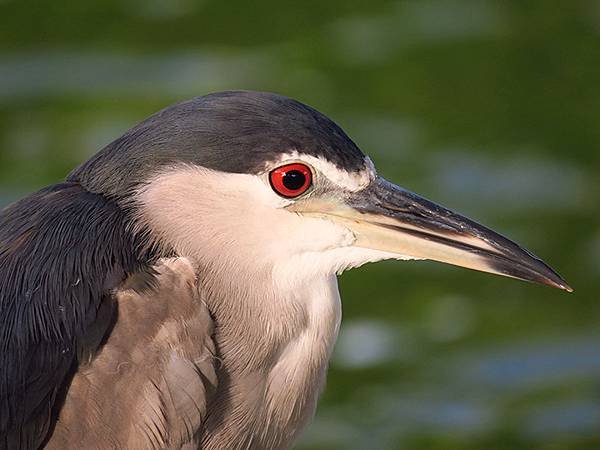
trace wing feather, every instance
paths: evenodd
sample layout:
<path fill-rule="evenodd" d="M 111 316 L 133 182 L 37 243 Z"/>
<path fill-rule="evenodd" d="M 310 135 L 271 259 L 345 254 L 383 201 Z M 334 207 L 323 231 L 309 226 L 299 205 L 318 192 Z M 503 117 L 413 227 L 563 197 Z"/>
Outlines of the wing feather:
<path fill-rule="evenodd" d="M 198 448 L 201 427 L 207 413 L 207 405 L 217 385 L 214 360 L 213 325 L 209 312 L 199 296 L 194 269 L 190 261 L 180 258 L 161 260 L 156 267 L 156 283 L 152 289 L 137 290 L 126 284 L 115 293 L 119 319 L 96 357 L 75 374 L 48 448 L 53 449 L 76 448 L 118 448 L 179 449 L 186 446 Z"/>
<path fill-rule="evenodd" d="M 128 229 L 128 219 L 125 212 L 115 204 L 102 196 L 87 192 L 76 183 L 63 183 L 46 188 L 19 201 L 0 212 L 0 449 L 38 449 L 47 438 L 66 392 L 66 388 L 83 355 L 93 355 L 113 323 L 114 307 L 108 292 L 128 274 L 143 269 L 152 258 L 152 249 L 148 246 L 143 233 L 134 236 Z"/>

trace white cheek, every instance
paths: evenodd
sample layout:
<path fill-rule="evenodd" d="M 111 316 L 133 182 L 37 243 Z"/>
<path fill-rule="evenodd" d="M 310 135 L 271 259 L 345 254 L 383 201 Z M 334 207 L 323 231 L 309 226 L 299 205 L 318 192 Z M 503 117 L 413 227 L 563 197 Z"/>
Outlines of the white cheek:
<path fill-rule="evenodd" d="M 323 274 L 340 274 L 348 269 L 356 268 L 368 263 L 391 259 L 407 261 L 419 259 L 413 257 L 375 250 L 350 246 L 339 247 L 317 252 L 308 252 L 290 255 L 286 260 L 282 260 L 276 263 L 274 267 L 275 280 L 276 279 L 289 284 L 293 284 L 299 280 L 306 279 Z M 292 266 L 294 270 L 290 270 Z"/>
<path fill-rule="evenodd" d="M 330 249 L 351 245 L 354 240 L 353 234 L 346 229 L 328 221 L 303 217 L 283 209 L 292 202 L 279 196 L 271 188 L 263 176 L 223 173 L 192 166 L 180 166 L 158 175 L 142 190 L 137 194 L 137 201 L 141 206 L 141 221 L 149 225 L 150 229 L 180 254 L 223 265 L 244 265 L 254 266 L 288 261 L 296 255 L 312 254 L 314 259 L 318 254 Z"/>

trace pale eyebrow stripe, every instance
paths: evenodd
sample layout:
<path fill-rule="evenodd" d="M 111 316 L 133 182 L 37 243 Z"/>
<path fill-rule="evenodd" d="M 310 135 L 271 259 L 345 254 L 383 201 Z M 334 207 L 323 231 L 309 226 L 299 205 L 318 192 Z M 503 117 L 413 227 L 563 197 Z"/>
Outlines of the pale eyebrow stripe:
<path fill-rule="evenodd" d="M 355 172 L 348 172 L 339 168 L 334 164 L 321 157 L 317 157 L 297 152 L 298 151 L 291 151 L 280 156 L 276 161 L 271 164 L 273 168 L 286 162 L 304 161 L 313 167 L 326 177 L 329 181 L 338 186 L 350 191 L 359 191 L 367 187 L 376 176 L 376 170 L 370 158 L 366 157 L 364 161 L 365 167 L 361 171 Z"/>

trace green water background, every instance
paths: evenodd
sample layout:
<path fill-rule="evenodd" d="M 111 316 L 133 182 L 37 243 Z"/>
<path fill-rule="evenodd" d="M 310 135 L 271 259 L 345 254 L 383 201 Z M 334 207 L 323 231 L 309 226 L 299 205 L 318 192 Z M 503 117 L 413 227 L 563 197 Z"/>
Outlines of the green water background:
<path fill-rule="evenodd" d="M 600 449 L 600 226 L 600 0 L 590 1 L 362 1 L 350 0 L 286 2 L 159 0 L 20 1 L 0 0 L 0 205 L 64 177 L 68 171 L 144 117 L 175 101 L 217 90 L 242 88 L 275 91 L 303 100 L 334 118 L 372 158 L 383 176 L 482 222 L 519 241 L 551 263 L 577 290 L 573 294 L 427 262 L 384 262 L 347 273 L 340 278 L 344 312 L 342 331 L 318 414 L 299 447 L 303 449 Z"/>

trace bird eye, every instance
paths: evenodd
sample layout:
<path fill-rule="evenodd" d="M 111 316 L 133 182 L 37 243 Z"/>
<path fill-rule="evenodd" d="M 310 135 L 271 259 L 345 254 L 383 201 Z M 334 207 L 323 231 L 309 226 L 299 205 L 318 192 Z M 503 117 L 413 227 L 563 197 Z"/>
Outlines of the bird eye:
<path fill-rule="evenodd" d="M 310 168 L 303 164 L 297 163 L 288 164 L 275 169 L 271 172 L 269 177 L 272 188 L 280 195 L 287 198 L 293 198 L 302 194 L 308 190 L 312 184 L 312 174 Z"/>

